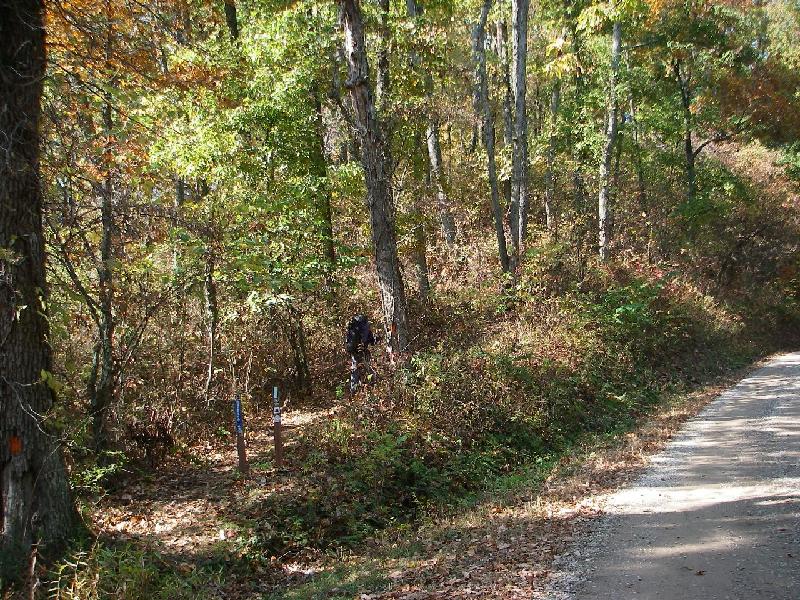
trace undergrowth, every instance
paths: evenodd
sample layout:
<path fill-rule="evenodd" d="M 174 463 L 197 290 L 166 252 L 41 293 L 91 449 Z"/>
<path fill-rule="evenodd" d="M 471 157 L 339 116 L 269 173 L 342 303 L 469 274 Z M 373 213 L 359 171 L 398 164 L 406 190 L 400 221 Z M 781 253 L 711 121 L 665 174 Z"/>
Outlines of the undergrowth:
<path fill-rule="evenodd" d="M 629 270 L 597 271 L 580 283 L 551 298 L 525 298 L 526 279 L 520 280 L 517 304 L 488 336 L 474 335 L 469 343 L 455 345 L 441 339 L 414 355 L 397 376 L 342 405 L 333 417 L 303 432 L 297 462 L 305 472 L 291 493 L 272 495 L 251 504 L 245 511 L 254 532 L 244 553 L 252 558 L 283 557 L 339 547 L 354 547 L 375 531 L 413 521 L 431 510 L 456 505 L 527 465 L 550 460 L 586 432 L 604 433 L 626 428 L 669 392 L 697 383 L 774 348 L 778 331 L 797 318 L 796 306 L 766 302 L 724 306 L 668 274 L 644 276 Z M 460 323 L 453 319 L 448 326 L 456 330 Z"/>
<path fill-rule="evenodd" d="M 432 334 L 393 377 L 383 377 L 376 386 L 341 403 L 330 418 L 303 429 L 291 456 L 293 485 L 278 493 L 255 496 L 239 508 L 237 527 L 245 533 L 232 543 L 238 566 L 197 566 L 130 545 L 112 546 L 99 543 L 64 560 L 48 577 L 51 596 L 62 598 L 217 598 L 229 583 L 226 579 L 257 571 L 275 584 L 281 576 L 274 568 L 292 557 L 354 550 L 381 530 L 400 530 L 426 516 L 468 505 L 485 493 L 545 477 L 552 465 L 579 439 L 627 430 L 665 397 L 797 340 L 798 307 L 796 297 L 781 290 L 760 289 L 759 294 L 722 302 L 700 291 L 690 281 L 662 271 L 630 268 L 598 269 L 567 281 L 547 280 L 548 261 L 559 260 L 557 251 L 528 258 L 529 267 L 510 294 L 438 298 L 438 313 L 428 316 Z M 360 589 L 361 580 L 341 583 L 346 575 L 329 574 L 330 585 L 317 581 L 319 588 Z M 487 325 L 474 327 L 476 318 Z"/>

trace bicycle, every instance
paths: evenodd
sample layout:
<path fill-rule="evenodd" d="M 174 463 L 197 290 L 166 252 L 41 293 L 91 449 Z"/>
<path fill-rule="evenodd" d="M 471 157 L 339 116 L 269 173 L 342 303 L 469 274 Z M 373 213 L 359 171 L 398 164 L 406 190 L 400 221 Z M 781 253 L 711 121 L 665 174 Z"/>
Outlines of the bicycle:
<path fill-rule="evenodd" d="M 357 347 L 355 353 L 351 354 L 350 393 L 355 394 L 363 386 L 371 386 L 375 384 L 377 380 L 377 372 L 371 364 L 371 355 L 366 345 L 362 342 Z"/>

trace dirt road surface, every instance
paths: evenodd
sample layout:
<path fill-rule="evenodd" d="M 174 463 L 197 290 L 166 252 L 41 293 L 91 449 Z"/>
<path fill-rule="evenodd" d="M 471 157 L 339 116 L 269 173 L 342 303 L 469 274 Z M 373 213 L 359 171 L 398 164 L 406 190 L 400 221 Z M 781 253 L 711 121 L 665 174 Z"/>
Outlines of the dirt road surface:
<path fill-rule="evenodd" d="M 681 431 L 635 483 L 611 495 L 604 507 L 605 515 L 566 553 L 557 559 L 548 597 L 557 600 L 697 599 L 702 600 L 800 600 L 800 352 L 779 356 L 716 399 Z"/>

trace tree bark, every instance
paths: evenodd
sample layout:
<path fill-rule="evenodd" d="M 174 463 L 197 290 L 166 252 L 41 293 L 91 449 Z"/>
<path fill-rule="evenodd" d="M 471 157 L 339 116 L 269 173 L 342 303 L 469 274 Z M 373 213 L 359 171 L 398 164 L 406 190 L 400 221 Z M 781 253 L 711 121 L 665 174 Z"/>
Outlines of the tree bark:
<path fill-rule="evenodd" d="M 487 155 L 487 171 L 490 188 L 490 202 L 498 247 L 498 255 L 503 273 L 509 272 L 509 260 L 503 221 L 503 212 L 500 205 L 499 188 L 496 168 L 494 115 L 489 98 L 485 48 L 486 42 L 486 24 L 493 0 L 484 0 L 479 19 L 473 29 L 473 59 L 476 65 L 475 84 L 475 109 L 482 124 L 482 132 L 483 142 Z"/>
<path fill-rule="evenodd" d="M 520 251 L 525 235 L 527 224 L 528 203 L 527 196 L 527 134 L 528 130 L 526 101 L 527 85 L 527 43 L 529 0 L 512 0 L 512 84 L 514 95 L 514 133 L 512 163 L 512 192 L 510 212 L 510 225 L 512 241 L 512 266 L 515 270 L 519 262 Z"/>
<path fill-rule="evenodd" d="M 427 258 L 427 237 L 425 225 L 425 213 L 423 203 L 417 194 L 414 201 L 415 221 L 413 227 L 413 257 L 414 267 L 420 298 L 423 302 L 429 299 L 431 288 Z M 426 188 L 430 189 L 430 172 L 426 177 Z M 420 141 L 418 137 L 418 152 L 422 151 Z"/>
<path fill-rule="evenodd" d="M 365 177 L 375 262 L 382 303 L 387 339 L 393 352 L 405 352 L 409 343 L 405 292 L 397 249 L 394 206 L 391 193 L 390 171 L 391 159 L 374 104 L 369 82 L 369 73 L 362 16 L 358 0 L 340 0 L 342 22 L 345 34 L 345 47 L 349 76 L 345 86 L 349 91 L 356 125 L 361 138 L 361 154 Z"/>
<path fill-rule="evenodd" d="M 89 390 L 92 415 L 94 447 L 98 453 L 109 448 L 108 418 L 115 391 L 114 337 L 115 333 L 113 268 L 115 227 L 113 199 L 114 193 L 113 169 L 110 161 L 115 152 L 113 140 L 114 129 L 112 99 L 109 92 L 105 92 L 102 119 L 105 140 L 102 167 L 106 171 L 104 183 L 97 187 L 101 206 L 101 224 L 100 259 L 97 270 L 98 281 L 99 318 L 96 351 L 97 376 L 93 390 Z M 110 67 L 113 51 L 113 30 L 110 5 L 108 0 L 105 5 L 107 26 L 105 52 L 106 66 L 110 75 L 107 85 L 112 86 L 116 83 Z"/>
<path fill-rule="evenodd" d="M 431 177 L 436 192 L 437 204 L 443 236 L 448 246 L 453 246 L 456 238 L 456 231 L 455 222 L 449 204 L 449 200 L 445 188 L 444 178 L 442 166 L 442 156 L 439 138 L 439 124 L 434 118 L 429 118 L 426 131 L 426 138 Z"/>
<path fill-rule="evenodd" d="M 647 210 L 647 195 L 645 178 L 644 173 L 644 165 L 642 157 L 643 149 L 641 146 L 641 133 L 636 111 L 636 106 L 632 95 L 629 102 L 631 118 L 634 158 L 637 180 L 637 198 L 640 210 Z"/>
<path fill-rule="evenodd" d="M 557 136 L 557 122 L 561 96 L 561 82 L 558 77 L 554 82 L 551 96 L 550 111 L 550 133 L 547 154 L 547 166 L 545 176 L 545 201 L 546 227 L 549 232 L 555 233 L 556 229 L 556 222 L 554 205 L 555 191 L 555 160 Z"/>
<path fill-rule="evenodd" d="M 219 316 L 217 297 L 217 288 L 214 274 L 215 270 L 215 256 L 213 246 L 210 241 L 205 249 L 204 272 L 204 301 L 205 315 L 208 338 L 208 363 L 204 394 L 207 404 L 210 403 L 210 395 L 213 387 L 215 367 L 219 352 L 218 330 Z"/>
<path fill-rule="evenodd" d="M 617 21 L 613 25 L 611 57 L 611 68 L 608 113 L 608 124 L 606 134 L 606 138 L 600 170 L 600 189 L 598 201 L 598 213 L 599 255 L 602 262 L 607 262 L 610 257 L 610 222 L 608 206 L 610 193 L 612 160 L 618 131 L 618 112 L 616 88 L 620 57 L 621 37 L 621 22 Z"/>
<path fill-rule="evenodd" d="M 388 97 L 391 82 L 390 77 L 389 46 L 389 31 L 388 20 L 390 8 L 390 0 L 377 0 L 377 4 L 379 9 L 379 24 L 377 58 L 377 69 L 375 91 L 375 101 L 379 111 L 384 110 Z"/>
<path fill-rule="evenodd" d="M 497 51 L 501 66 L 501 81 L 503 114 L 503 145 L 508 146 L 513 146 L 513 96 L 510 73 L 510 62 L 507 49 L 507 43 L 508 35 L 506 23 L 501 20 L 496 23 L 495 40 Z M 511 179 L 507 177 L 501 181 L 506 210 L 510 206 L 512 194 Z"/>
<path fill-rule="evenodd" d="M 45 45 L 43 3 L 38 0 L 8 0 L 0 4 L 0 208 L 0 361 L 0 541 L 0 580 L 7 580 L 17 575 L 34 542 L 40 541 L 46 559 L 62 549 L 79 523 L 72 501 L 59 443 L 47 417 L 55 400 L 52 388 L 48 385 L 52 364 L 46 308 L 47 289 L 45 275 L 39 156 L 39 126 L 45 64 Z"/>

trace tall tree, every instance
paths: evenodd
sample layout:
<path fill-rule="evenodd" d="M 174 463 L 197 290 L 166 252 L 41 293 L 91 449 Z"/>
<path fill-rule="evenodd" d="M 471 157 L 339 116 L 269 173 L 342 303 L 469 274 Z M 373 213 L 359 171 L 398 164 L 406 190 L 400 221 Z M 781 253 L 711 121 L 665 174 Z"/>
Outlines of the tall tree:
<path fill-rule="evenodd" d="M 511 84 L 510 61 L 507 45 L 508 35 L 506 20 L 501 19 L 496 22 L 495 31 L 495 48 L 500 61 L 500 72 L 502 101 L 503 131 L 502 141 L 504 146 L 512 147 L 514 135 L 513 118 L 513 93 Z M 512 193 L 511 178 L 507 176 L 502 178 L 503 195 L 507 208 L 511 203 Z"/>
<path fill-rule="evenodd" d="M 610 254 L 610 221 L 608 207 L 611 183 L 611 171 L 614 148 L 617 140 L 618 126 L 618 107 L 616 87 L 620 61 L 621 35 L 622 35 L 621 22 L 618 18 L 614 23 L 612 31 L 611 64 L 608 101 L 606 138 L 600 168 L 600 188 L 598 200 L 598 242 L 600 259 L 604 262 L 608 261 Z"/>
<path fill-rule="evenodd" d="M 426 134 L 426 143 L 430 168 L 430 179 L 435 189 L 440 223 L 444 239 L 448 246 L 452 246 L 456 239 L 456 231 L 455 220 L 451 210 L 443 171 L 439 119 L 433 114 L 429 113 L 427 117 Z M 414 19 L 421 15 L 423 9 L 421 4 L 415 0 L 406 0 L 407 12 L 408 16 Z M 430 105 L 434 92 L 433 77 L 427 70 L 423 75 L 424 81 L 425 93 Z M 414 51 L 411 58 L 412 66 L 416 69 L 422 68 L 418 53 Z"/>
<path fill-rule="evenodd" d="M 103 95 L 102 124 L 104 138 L 101 168 L 105 173 L 103 181 L 95 186 L 99 199 L 101 220 L 100 257 L 97 269 L 98 275 L 98 335 L 88 389 L 92 411 L 94 443 L 97 450 L 105 450 L 108 445 L 107 421 L 115 393 L 114 341 L 116 324 L 114 313 L 114 287 L 113 274 L 115 219 L 113 203 L 114 195 L 114 170 L 111 158 L 114 154 L 114 123 L 111 91 L 116 83 L 112 65 L 114 38 L 111 1 L 106 0 L 104 7 L 106 29 L 104 70 L 107 78 Z"/>
<path fill-rule="evenodd" d="M 390 171 L 391 159 L 375 106 L 369 80 L 369 72 L 362 15 L 358 0 L 340 0 L 342 22 L 345 34 L 345 51 L 348 68 L 348 79 L 344 85 L 349 91 L 356 126 L 361 139 L 362 163 L 365 175 L 375 264 L 383 307 L 385 325 L 392 349 L 396 352 L 406 350 L 409 341 L 406 311 L 406 297 L 397 248 L 395 221 L 395 209 L 391 193 Z"/>
<path fill-rule="evenodd" d="M 527 87 L 527 45 L 529 0 L 512 0 L 512 84 L 514 100 L 514 131 L 512 165 L 512 192 L 510 212 L 510 220 L 512 244 L 512 267 L 516 268 L 527 225 L 528 199 L 527 201 L 528 155 L 527 140 L 528 128 L 526 99 Z"/>
<path fill-rule="evenodd" d="M 44 6 L 40 0 L 3 0 L 0 4 L 0 416 L 0 582 L 15 574 L 15 560 L 27 555 L 32 543 L 39 542 L 52 551 L 58 550 L 72 533 L 77 521 L 57 437 L 50 427 L 48 416 L 54 401 L 48 321 L 46 314 L 46 295 L 39 157 L 39 128 L 45 61 Z"/>
<path fill-rule="evenodd" d="M 496 164 L 494 114 L 489 97 L 489 90 L 486 63 L 486 24 L 493 0 L 484 0 L 478 22 L 473 26 L 473 58 L 476 70 L 475 79 L 475 109 L 481 121 L 482 133 L 484 147 L 487 153 L 487 171 L 490 188 L 490 202 L 497 241 L 499 259 L 503 272 L 509 272 L 509 260 L 503 221 Z"/>
<path fill-rule="evenodd" d="M 556 77 L 553 83 L 553 88 L 551 93 L 550 112 L 550 128 L 547 152 L 547 163 L 545 175 L 545 203 L 546 225 L 548 231 L 552 233 L 556 231 L 556 225 L 554 201 L 555 197 L 555 167 L 558 115 L 561 98 L 561 81 L 560 77 Z"/>

